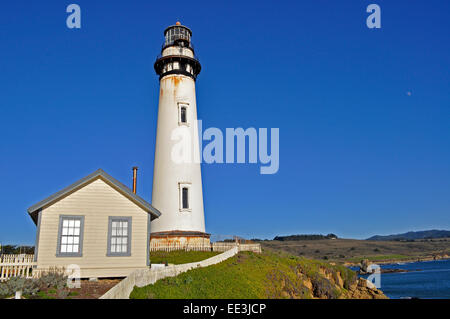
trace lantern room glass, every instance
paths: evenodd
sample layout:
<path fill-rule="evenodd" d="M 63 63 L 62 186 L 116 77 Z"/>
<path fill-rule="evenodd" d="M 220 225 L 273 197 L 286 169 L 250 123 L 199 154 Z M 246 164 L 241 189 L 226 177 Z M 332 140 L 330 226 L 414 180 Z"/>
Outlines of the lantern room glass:
<path fill-rule="evenodd" d="M 165 34 L 165 46 L 173 44 L 176 40 L 185 40 L 190 43 L 190 32 L 185 27 L 179 26 L 174 26 L 167 30 Z"/>

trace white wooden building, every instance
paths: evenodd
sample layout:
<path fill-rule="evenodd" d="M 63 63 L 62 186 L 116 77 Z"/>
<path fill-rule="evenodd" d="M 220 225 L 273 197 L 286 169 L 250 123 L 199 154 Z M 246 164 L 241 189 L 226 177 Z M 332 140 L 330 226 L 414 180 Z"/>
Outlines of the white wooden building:
<path fill-rule="evenodd" d="M 93 173 L 29 208 L 28 212 L 37 226 L 37 231 L 35 249 L 36 272 L 44 271 L 52 267 L 68 268 L 69 265 L 78 265 L 81 271 L 81 278 L 119 277 L 126 276 L 134 270 L 149 267 L 149 246 L 151 221 L 160 216 L 160 212 L 126 186 L 100 169 Z"/>

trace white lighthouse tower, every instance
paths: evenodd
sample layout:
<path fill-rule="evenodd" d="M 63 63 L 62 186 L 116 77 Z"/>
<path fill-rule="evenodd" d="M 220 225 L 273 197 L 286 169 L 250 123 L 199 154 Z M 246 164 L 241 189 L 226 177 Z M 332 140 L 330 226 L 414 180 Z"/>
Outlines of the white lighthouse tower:
<path fill-rule="evenodd" d="M 152 205 L 162 213 L 161 217 L 151 222 L 151 246 L 154 248 L 167 245 L 188 245 L 195 246 L 209 244 L 209 235 L 205 231 L 201 170 L 199 160 L 195 160 L 195 154 L 199 154 L 199 149 L 195 84 L 197 76 L 200 72 L 201 66 L 195 56 L 191 41 L 192 31 L 177 21 L 176 25 L 170 26 L 164 30 L 165 41 L 160 55 L 153 66 L 160 79 L 160 88 L 153 184 Z M 187 160 L 181 161 L 177 157 L 177 148 L 180 144 L 180 139 L 189 142 L 188 156 Z"/>

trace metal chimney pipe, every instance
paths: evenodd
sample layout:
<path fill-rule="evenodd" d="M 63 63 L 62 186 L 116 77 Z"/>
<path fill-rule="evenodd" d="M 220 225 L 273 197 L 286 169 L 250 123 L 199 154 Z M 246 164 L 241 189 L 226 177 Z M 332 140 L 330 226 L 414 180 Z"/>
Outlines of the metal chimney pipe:
<path fill-rule="evenodd" d="M 137 186 L 137 174 L 138 166 L 137 168 L 136 166 L 132 168 L 133 172 L 133 183 L 132 190 L 134 194 L 136 194 Z"/>

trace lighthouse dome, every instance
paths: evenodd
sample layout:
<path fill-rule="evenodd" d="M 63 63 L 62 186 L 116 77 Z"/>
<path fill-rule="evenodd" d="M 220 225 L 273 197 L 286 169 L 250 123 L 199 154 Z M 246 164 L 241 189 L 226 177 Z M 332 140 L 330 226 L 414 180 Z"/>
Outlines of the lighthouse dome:
<path fill-rule="evenodd" d="M 164 32 L 165 41 L 162 47 L 161 53 L 158 57 L 154 65 L 154 69 L 161 79 L 167 75 L 176 74 L 188 76 L 196 80 L 197 76 L 201 72 L 201 67 L 200 63 L 196 57 L 191 42 L 192 32 L 188 27 L 184 26 L 179 22 L 166 28 Z"/>
<path fill-rule="evenodd" d="M 191 46 L 191 40 L 192 32 L 188 27 L 184 26 L 179 22 L 178 22 L 174 25 L 170 26 L 166 28 L 164 32 L 165 40 L 164 46 L 167 46 L 176 44 L 189 47 Z"/>

